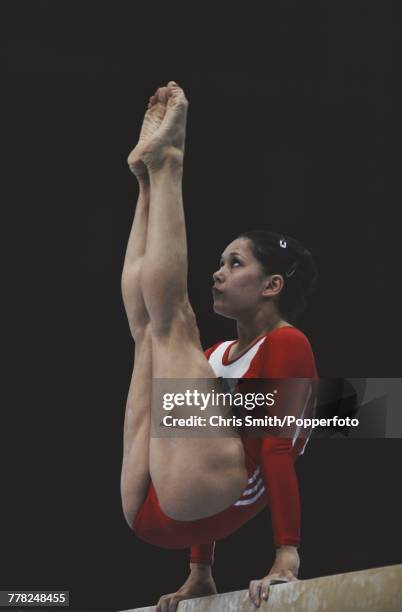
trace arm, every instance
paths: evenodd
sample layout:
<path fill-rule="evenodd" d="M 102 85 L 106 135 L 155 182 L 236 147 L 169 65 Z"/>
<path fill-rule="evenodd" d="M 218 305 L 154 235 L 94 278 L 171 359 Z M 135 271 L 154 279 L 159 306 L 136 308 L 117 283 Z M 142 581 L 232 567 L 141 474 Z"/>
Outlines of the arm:
<path fill-rule="evenodd" d="M 196 565 L 197 564 L 212 566 L 214 562 L 214 558 L 215 542 L 210 542 L 212 543 L 195 545 L 191 546 L 190 551 L 190 564 Z"/>
<path fill-rule="evenodd" d="M 275 545 L 276 549 L 285 546 L 299 547 L 300 541 L 300 501 L 298 483 L 293 461 L 291 440 L 287 438 L 266 437 L 262 440 L 260 459 L 261 469 L 267 493 L 272 523 Z"/>
<path fill-rule="evenodd" d="M 267 600 L 269 593 L 269 585 L 276 581 L 296 581 L 300 563 L 299 553 L 297 549 L 300 543 L 300 504 L 298 484 L 293 461 L 291 440 L 287 438 L 267 437 L 262 440 L 260 463 L 269 503 L 276 551 L 274 563 L 266 576 L 259 580 L 254 580 L 250 582 L 249 590 L 250 598 L 258 608 L 262 600 Z"/>
<path fill-rule="evenodd" d="M 290 437 L 282 437 L 284 432 L 276 431 L 277 435 L 265 435 L 261 445 L 260 463 L 270 507 L 276 552 L 275 560 L 268 574 L 262 580 L 255 580 L 250 583 L 250 597 L 258 608 L 262 600 L 268 600 L 269 586 L 274 580 L 287 581 L 296 581 L 300 563 L 298 549 L 300 542 L 300 501 L 297 477 L 294 466 L 295 448 L 292 443 L 293 431 L 289 430 L 285 433 Z M 277 400 L 273 413 L 278 416 L 291 415 L 299 416 L 309 394 L 310 379 L 315 377 L 315 367 L 310 345 L 305 337 L 297 331 L 275 336 L 268 345 L 264 357 L 264 374 L 266 379 L 275 379 L 274 386 L 278 389 Z"/>
<path fill-rule="evenodd" d="M 261 443 L 260 462 L 269 502 L 276 549 L 285 546 L 299 547 L 300 542 L 300 501 L 297 477 L 294 464 L 296 454 L 295 447 L 296 437 L 305 437 L 305 432 L 296 432 L 294 425 L 284 430 L 278 428 L 271 432 L 269 427 Z M 264 376 L 277 390 L 275 405 L 269 410 L 272 414 L 281 418 L 286 415 L 301 417 L 308 404 L 311 394 L 311 379 L 315 374 L 314 358 L 308 341 L 304 335 L 297 330 L 290 328 L 272 337 L 265 348 L 264 361 Z"/>

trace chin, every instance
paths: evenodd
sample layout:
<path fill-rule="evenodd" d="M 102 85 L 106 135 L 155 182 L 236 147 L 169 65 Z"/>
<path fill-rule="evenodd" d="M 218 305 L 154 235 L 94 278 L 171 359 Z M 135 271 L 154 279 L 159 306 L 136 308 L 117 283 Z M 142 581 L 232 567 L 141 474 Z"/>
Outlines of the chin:
<path fill-rule="evenodd" d="M 225 308 L 214 303 L 213 305 L 213 309 L 215 313 L 226 318 L 232 319 L 236 319 L 236 317 L 234 313 L 228 312 Z"/>

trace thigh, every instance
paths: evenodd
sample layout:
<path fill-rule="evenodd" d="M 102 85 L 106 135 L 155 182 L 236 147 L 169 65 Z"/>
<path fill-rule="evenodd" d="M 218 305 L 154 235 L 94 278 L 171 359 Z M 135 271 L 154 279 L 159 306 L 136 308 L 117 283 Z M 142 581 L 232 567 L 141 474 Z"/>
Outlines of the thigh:
<path fill-rule="evenodd" d="M 121 479 L 121 489 L 123 508 L 126 519 L 131 525 L 137 512 L 145 498 L 150 483 L 149 466 L 149 446 L 151 414 L 150 410 L 152 378 L 152 349 L 151 336 L 149 332 L 136 344 L 134 366 L 127 401 L 124 425 L 123 456 Z"/>
<path fill-rule="evenodd" d="M 186 303 L 184 307 L 180 308 L 163 331 L 155 333 L 151 323 L 153 361 L 152 366 L 153 378 L 162 379 L 167 378 L 178 379 L 183 378 L 216 379 L 215 374 L 204 354 L 200 340 L 200 336 L 195 316 L 190 304 Z"/>
<path fill-rule="evenodd" d="M 160 428 L 164 413 L 164 393 L 167 388 L 170 394 L 199 392 L 212 395 L 222 391 L 218 380 L 203 352 L 194 315 L 190 307 L 177 313 L 164 333 L 152 334 L 153 372 L 153 391 L 152 406 L 154 427 L 150 441 L 150 473 L 162 508 L 169 517 L 178 520 L 196 520 L 219 512 L 226 508 L 238 498 L 244 488 L 247 477 L 242 443 L 234 428 L 228 426 L 220 430 L 209 423 L 210 415 L 226 416 L 231 408 L 217 403 L 209 404 L 203 412 L 193 404 L 176 404 L 171 414 L 178 418 L 201 415 L 205 420 L 205 425 L 199 427 L 199 431 L 190 424 L 188 434 L 182 429 L 171 429 L 167 432 Z"/>

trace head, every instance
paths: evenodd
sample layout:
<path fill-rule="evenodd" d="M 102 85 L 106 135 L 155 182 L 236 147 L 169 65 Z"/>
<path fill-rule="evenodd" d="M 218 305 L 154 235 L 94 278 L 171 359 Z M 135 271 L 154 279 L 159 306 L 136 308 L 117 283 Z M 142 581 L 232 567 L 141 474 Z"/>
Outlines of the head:
<path fill-rule="evenodd" d="M 214 274 L 214 311 L 227 317 L 237 319 L 262 310 L 277 314 L 292 323 L 301 315 L 307 304 L 308 297 L 314 289 L 317 278 L 317 269 L 310 252 L 305 249 L 301 243 L 291 237 L 264 230 L 255 230 L 240 234 L 236 239 L 227 246 L 222 254 L 219 268 Z"/>

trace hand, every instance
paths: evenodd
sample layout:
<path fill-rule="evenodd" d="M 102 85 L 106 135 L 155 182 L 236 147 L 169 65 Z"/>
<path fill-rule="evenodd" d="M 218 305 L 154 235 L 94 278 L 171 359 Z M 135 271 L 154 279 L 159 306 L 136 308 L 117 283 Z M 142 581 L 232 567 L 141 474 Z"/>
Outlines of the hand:
<path fill-rule="evenodd" d="M 270 584 L 275 584 L 276 581 L 285 582 L 298 581 L 297 575 L 300 563 L 299 556 L 295 547 L 283 547 L 277 549 L 275 562 L 267 576 L 259 580 L 251 580 L 249 587 L 249 597 L 258 609 L 262 601 L 267 601 L 269 596 Z"/>
<path fill-rule="evenodd" d="M 162 596 L 158 602 L 155 612 L 175 612 L 180 601 L 187 599 L 217 594 L 216 586 L 212 576 L 205 579 L 201 579 L 193 576 L 190 574 L 189 578 L 177 592 L 165 595 Z"/>

